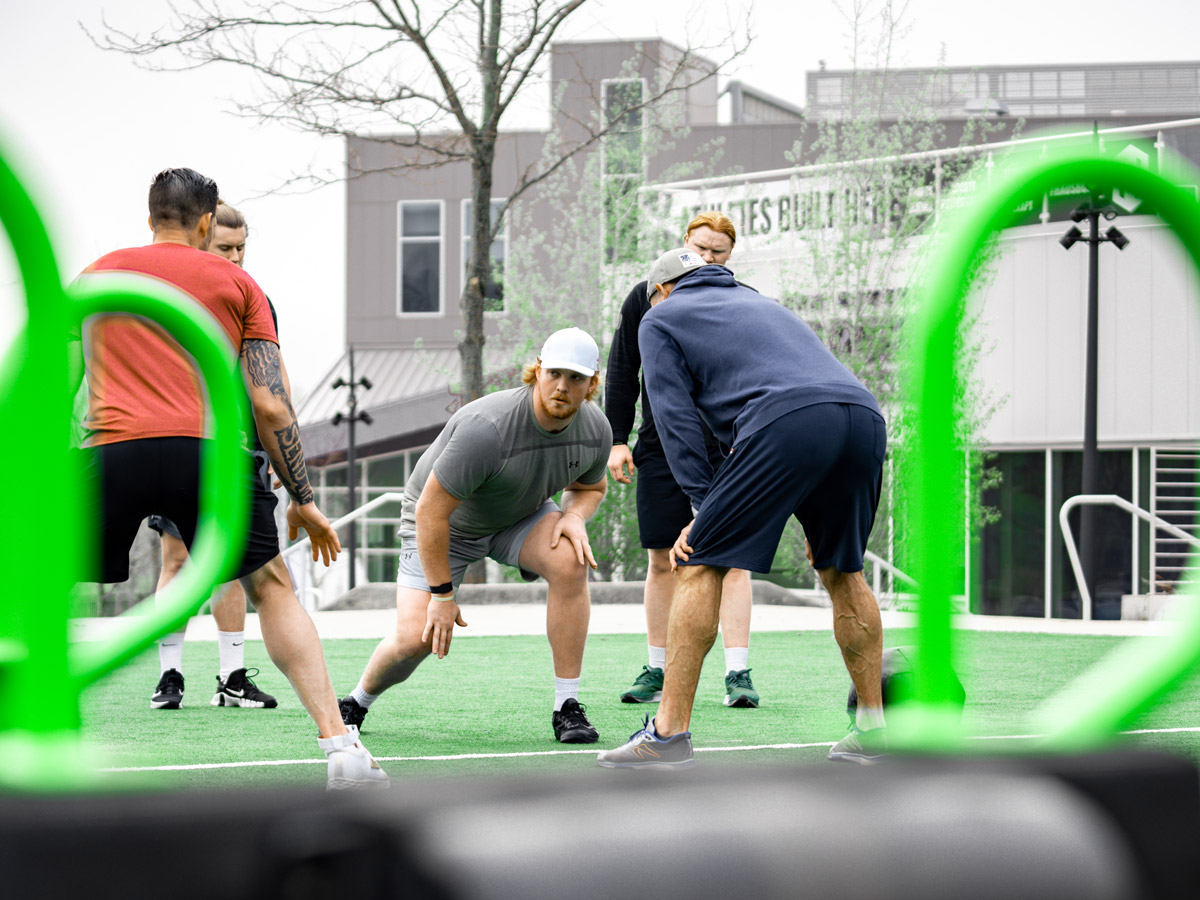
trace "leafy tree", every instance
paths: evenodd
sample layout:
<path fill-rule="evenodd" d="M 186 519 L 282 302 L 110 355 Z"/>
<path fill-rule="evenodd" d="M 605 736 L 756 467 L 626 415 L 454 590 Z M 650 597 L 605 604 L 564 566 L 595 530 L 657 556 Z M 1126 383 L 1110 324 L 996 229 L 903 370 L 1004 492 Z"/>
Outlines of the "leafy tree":
<path fill-rule="evenodd" d="M 967 118 L 957 144 L 951 144 L 934 100 L 950 91 L 950 80 L 943 66 L 909 95 L 899 94 L 888 76 L 896 45 L 906 31 L 906 5 L 886 0 L 876 8 L 870 0 L 857 0 L 843 8 L 852 45 L 853 68 L 842 80 L 843 116 L 810 124 L 811 142 L 798 141 L 789 159 L 809 165 L 792 212 L 800 251 L 783 272 L 781 301 L 812 325 L 833 352 L 875 394 L 888 419 L 890 452 L 871 549 L 903 570 L 903 478 L 906 414 L 899 387 L 907 306 L 921 277 L 921 251 L 936 223 L 935 202 L 976 162 L 965 149 L 994 139 L 1003 126 L 983 118 Z M 960 407 L 963 446 L 973 446 L 995 403 L 982 386 L 968 376 Z M 786 580 L 816 585 L 798 539 L 782 542 L 774 565 Z M 967 320 L 961 357 L 969 360 L 984 351 Z M 994 476 L 976 450 L 969 464 L 986 486 Z M 986 519 L 991 512 L 982 505 L 982 488 L 976 483 L 976 514 Z M 978 285 L 986 284 L 993 269 L 990 262 L 981 266 Z"/>
<path fill-rule="evenodd" d="M 679 98 L 666 95 L 639 114 L 641 131 L 636 140 L 628 133 L 609 134 L 603 151 L 578 155 L 542 184 L 536 198 L 513 207 L 512 229 L 521 235 L 522 253 L 509 257 L 504 300 L 509 313 L 498 322 L 499 330 L 488 352 L 497 354 L 497 371 L 516 373 L 535 358 L 546 336 L 562 327 L 577 326 L 594 336 L 600 347 L 603 372 L 620 307 L 632 286 L 645 278 L 651 260 L 680 241 L 679 233 L 664 233 L 656 228 L 657 220 L 647 216 L 638 190 L 651 170 L 656 178 L 668 180 L 697 177 L 721 166 L 723 142 L 720 138 L 697 146 L 687 161 L 665 166 L 660 161 L 675 154 L 679 145 L 691 137 Z M 634 487 L 611 482 L 605 499 L 587 527 L 602 580 L 641 580 L 646 575 L 647 557 L 639 542 Z M 537 227 L 540 204 L 556 211 L 551 229 Z M 495 385 L 496 390 L 514 385 L 516 381 Z"/>

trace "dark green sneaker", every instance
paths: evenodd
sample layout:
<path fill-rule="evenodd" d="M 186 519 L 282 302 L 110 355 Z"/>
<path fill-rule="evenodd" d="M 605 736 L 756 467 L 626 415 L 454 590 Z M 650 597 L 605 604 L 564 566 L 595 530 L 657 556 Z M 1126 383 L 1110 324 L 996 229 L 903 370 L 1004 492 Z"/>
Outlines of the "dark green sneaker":
<path fill-rule="evenodd" d="M 726 707 L 748 708 L 758 708 L 760 699 L 759 695 L 755 690 L 750 675 L 750 668 L 745 670 L 731 671 L 726 674 L 725 679 L 726 695 L 723 702 Z"/>
<path fill-rule="evenodd" d="M 660 702 L 662 694 L 664 673 L 664 669 L 645 665 L 641 673 L 635 678 L 632 688 L 620 696 L 622 702 L 633 703 Z"/>
<path fill-rule="evenodd" d="M 828 755 L 829 760 L 851 762 L 863 765 L 870 765 L 880 761 L 887 753 L 887 743 L 886 728 L 879 728 L 863 731 L 855 724 L 848 735 L 832 747 Z"/>

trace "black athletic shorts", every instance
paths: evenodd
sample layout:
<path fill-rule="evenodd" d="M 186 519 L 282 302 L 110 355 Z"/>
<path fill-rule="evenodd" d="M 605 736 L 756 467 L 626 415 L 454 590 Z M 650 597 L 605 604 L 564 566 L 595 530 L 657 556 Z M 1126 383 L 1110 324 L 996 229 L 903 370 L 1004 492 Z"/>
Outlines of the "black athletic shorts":
<path fill-rule="evenodd" d="M 652 449 L 638 445 L 634 452 L 636 469 L 636 499 L 640 542 L 644 549 L 668 549 L 674 545 L 681 531 L 693 518 L 690 500 L 674 478 L 660 445 L 656 443 Z M 710 461 L 716 470 L 721 464 L 722 458 L 715 446 L 709 448 Z"/>
<path fill-rule="evenodd" d="M 147 523 L 148 527 L 162 535 L 170 536 L 178 540 L 182 540 L 182 537 L 177 526 L 168 518 L 158 515 L 148 516 Z"/>
<path fill-rule="evenodd" d="M 740 441 L 721 466 L 699 511 L 689 539 L 693 550 L 688 563 L 768 572 L 789 516 L 796 515 L 812 547 L 815 569 L 833 568 L 846 573 L 862 571 L 864 554 L 878 504 L 886 446 L 885 421 L 870 408 L 851 404 L 825 403 L 792 410 Z"/>
<path fill-rule="evenodd" d="M 93 505 L 85 510 L 87 532 L 100 542 L 96 571 L 88 573 L 79 580 L 113 583 L 129 579 L 129 552 L 143 519 L 156 514 L 174 523 L 183 541 L 190 549 L 197 525 L 201 439 L 182 437 L 165 437 L 111 443 L 83 450 L 85 475 Z M 280 552 L 274 512 L 278 500 L 270 488 L 266 453 L 245 453 L 244 487 L 252 496 L 246 547 L 234 577 L 240 578 L 262 567 Z"/>

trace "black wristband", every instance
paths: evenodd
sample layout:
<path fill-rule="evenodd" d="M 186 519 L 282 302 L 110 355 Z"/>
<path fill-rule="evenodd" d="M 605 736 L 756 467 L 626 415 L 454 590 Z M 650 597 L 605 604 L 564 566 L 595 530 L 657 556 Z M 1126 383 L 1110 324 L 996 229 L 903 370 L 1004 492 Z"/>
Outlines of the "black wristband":
<path fill-rule="evenodd" d="M 439 585 L 429 585 L 428 588 L 429 592 L 434 595 L 450 593 L 453 591 L 453 582 L 447 582 Z"/>

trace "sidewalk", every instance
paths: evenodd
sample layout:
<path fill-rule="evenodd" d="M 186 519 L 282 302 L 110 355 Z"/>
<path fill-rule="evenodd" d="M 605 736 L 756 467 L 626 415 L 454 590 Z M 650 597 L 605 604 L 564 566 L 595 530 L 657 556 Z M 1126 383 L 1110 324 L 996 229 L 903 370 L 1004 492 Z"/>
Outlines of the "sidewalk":
<path fill-rule="evenodd" d="M 1125 636 L 1168 634 L 1173 628 L 1172 621 L 1091 621 L 1014 617 L 964 615 L 956 617 L 954 627 L 966 630 Z M 497 604 L 463 605 L 463 615 L 469 627 L 456 630 L 456 640 L 473 636 L 545 634 L 545 605 L 532 603 Z M 379 639 L 394 627 L 394 610 L 329 610 L 311 614 L 320 635 L 326 639 Z M 830 609 L 798 606 L 755 605 L 752 610 L 751 632 L 832 630 L 832 615 Z M 642 604 L 592 604 L 589 634 L 645 634 L 645 620 Z M 109 635 L 116 620 L 108 617 L 71 620 L 72 640 L 99 640 Z M 196 616 L 188 623 L 186 641 L 216 641 L 217 631 L 212 615 Z M 882 611 L 883 630 L 916 626 L 915 614 L 891 611 Z M 246 615 L 246 638 L 261 641 L 257 614 Z"/>

